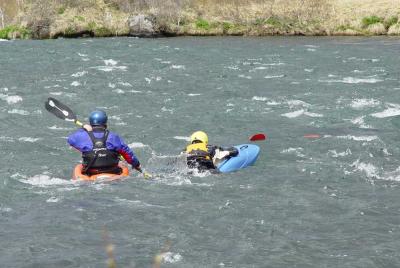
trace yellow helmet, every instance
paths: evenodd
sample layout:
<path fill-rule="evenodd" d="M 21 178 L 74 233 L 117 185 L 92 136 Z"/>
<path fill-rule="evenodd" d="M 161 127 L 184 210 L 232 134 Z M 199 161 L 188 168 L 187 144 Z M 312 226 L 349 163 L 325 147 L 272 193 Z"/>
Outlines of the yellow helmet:
<path fill-rule="evenodd" d="M 208 137 L 206 133 L 202 131 L 197 131 L 193 133 L 190 137 L 190 142 L 193 143 L 194 141 L 198 141 L 202 142 L 206 144 L 208 144 Z"/>

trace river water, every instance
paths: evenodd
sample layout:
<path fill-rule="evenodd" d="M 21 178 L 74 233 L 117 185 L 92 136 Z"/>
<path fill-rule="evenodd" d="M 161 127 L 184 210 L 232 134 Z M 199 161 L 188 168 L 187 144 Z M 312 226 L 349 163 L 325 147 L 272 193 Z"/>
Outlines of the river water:
<path fill-rule="evenodd" d="M 0 171 L 0 267 L 107 267 L 105 244 L 113 244 L 116 267 L 151 267 L 155 256 L 161 252 L 163 267 L 400 267 L 400 148 L 399 144 L 400 112 L 400 38 L 313 38 L 289 37 L 249 38 L 186 38 L 146 39 L 126 38 L 31 41 L 0 41 Z M 44 108 L 44 100 L 52 96 L 70 106 L 83 122 L 94 108 L 103 108 L 109 115 L 109 128 L 119 133 L 136 153 L 144 168 L 154 174 L 153 180 L 146 180 L 134 171 L 129 178 L 119 182 L 75 183 L 70 180 L 73 167 L 80 159 L 80 155 L 66 144 L 66 136 L 74 130 L 74 126 L 51 115 Z M 261 154 L 255 166 L 229 174 L 189 173 L 180 154 L 194 130 L 206 130 L 213 145 L 233 145 L 247 143 L 250 135 L 260 132 L 268 134 L 267 140 L 259 142 Z"/>

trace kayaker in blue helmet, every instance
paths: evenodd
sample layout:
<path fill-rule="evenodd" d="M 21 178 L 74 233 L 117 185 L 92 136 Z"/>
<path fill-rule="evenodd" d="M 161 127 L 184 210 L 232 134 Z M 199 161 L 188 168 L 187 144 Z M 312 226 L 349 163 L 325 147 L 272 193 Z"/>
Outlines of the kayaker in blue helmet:
<path fill-rule="evenodd" d="M 121 137 L 107 129 L 107 115 L 104 111 L 96 110 L 91 113 L 89 117 L 90 125 L 86 124 L 80 129 L 68 136 L 68 143 L 82 153 L 83 163 L 83 170 L 85 174 L 89 176 L 102 173 L 121 174 L 122 170 L 118 165 L 121 156 L 135 169 L 141 172 L 143 172 L 140 166 L 140 162 L 134 153 L 126 144 Z"/>
<path fill-rule="evenodd" d="M 190 137 L 190 144 L 186 148 L 187 160 L 187 164 L 189 168 L 196 168 L 201 171 L 206 170 L 210 170 L 215 169 L 218 162 L 230 157 L 238 156 L 238 150 L 234 147 L 222 147 L 208 144 L 208 137 L 206 133 L 202 131 L 195 131 Z"/>

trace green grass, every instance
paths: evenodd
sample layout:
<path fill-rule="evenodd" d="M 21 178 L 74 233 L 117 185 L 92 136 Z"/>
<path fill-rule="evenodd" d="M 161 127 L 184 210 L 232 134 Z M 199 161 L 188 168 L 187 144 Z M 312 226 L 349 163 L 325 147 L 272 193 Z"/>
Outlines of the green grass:
<path fill-rule="evenodd" d="M 383 21 L 384 20 L 380 17 L 376 16 L 370 16 L 368 17 L 364 17 L 362 20 L 362 24 L 363 28 L 367 28 L 370 25 L 378 23 L 382 23 Z"/>
<path fill-rule="evenodd" d="M 228 22 L 224 22 L 222 23 L 223 31 L 226 32 L 233 28 L 234 26 L 232 23 Z"/>
<path fill-rule="evenodd" d="M 393 25 L 399 22 L 399 20 L 397 16 L 392 16 L 394 17 L 391 17 L 386 20 L 385 20 L 384 24 L 386 29 L 390 28 Z"/>
<path fill-rule="evenodd" d="M 267 24 L 277 27 L 281 27 L 283 23 L 282 22 L 279 18 L 273 17 L 268 18 L 266 21 L 265 19 L 265 24 Z"/>
<path fill-rule="evenodd" d="M 28 38 L 31 36 L 31 32 L 27 29 L 23 27 L 12 25 L 10 25 L 0 30 L 0 39 L 10 39 L 12 34 L 15 33 L 15 34 L 19 35 L 19 37 L 23 39 Z"/>
<path fill-rule="evenodd" d="M 79 21 L 84 22 L 85 20 L 86 19 L 82 16 L 76 16 L 73 18 Z"/>
<path fill-rule="evenodd" d="M 94 29 L 94 33 L 96 37 L 106 37 L 111 36 L 113 35 L 111 30 L 105 27 L 99 27 Z"/>
<path fill-rule="evenodd" d="M 89 30 L 94 32 L 94 30 L 95 30 L 97 26 L 96 22 L 91 21 L 91 22 L 88 23 L 87 27 Z"/>
<path fill-rule="evenodd" d="M 57 13 L 60 15 L 64 14 L 64 13 L 66 9 L 67 8 L 63 6 L 63 7 L 58 8 Z"/>
<path fill-rule="evenodd" d="M 198 19 L 196 22 L 196 27 L 200 29 L 207 30 L 209 30 L 211 28 L 210 24 L 207 20 L 203 19 Z"/>

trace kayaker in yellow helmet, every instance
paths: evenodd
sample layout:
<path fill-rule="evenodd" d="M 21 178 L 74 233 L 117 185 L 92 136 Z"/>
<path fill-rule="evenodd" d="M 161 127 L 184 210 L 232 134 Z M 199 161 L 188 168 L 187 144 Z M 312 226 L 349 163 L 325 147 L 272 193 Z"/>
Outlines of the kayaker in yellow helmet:
<path fill-rule="evenodd" d="M 234 147 L 222 147 L 208 144 L 208 137 L 206 133 L 202 131 L 195 131 L 190 137 L 190 144 L 187 145 L 186 149 L 187 159 L 187 163 L 189 168 L 196 168 L 201 171 L 206 170 L 215 169 L 218 162 L 226 158 L 232 157 L 238 155 L 238 150 Z"/>

